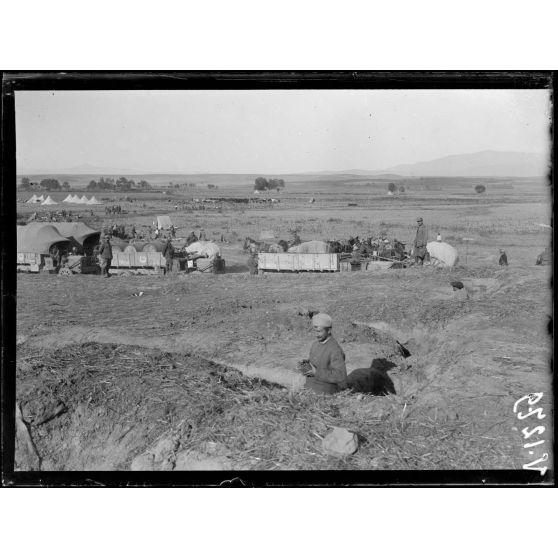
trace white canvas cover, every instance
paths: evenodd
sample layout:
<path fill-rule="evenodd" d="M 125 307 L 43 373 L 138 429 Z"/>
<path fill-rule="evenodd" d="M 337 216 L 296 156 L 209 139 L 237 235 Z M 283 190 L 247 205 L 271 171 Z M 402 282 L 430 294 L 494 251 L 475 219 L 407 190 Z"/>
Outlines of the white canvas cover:
<path fill-rule="evenodd" d="M 453 267 L 458 261 L 458 254 L 456 249 L 452 246 L 444 242 L 432 241 L 433 242 L 428 242 L 426 248 L 430 255 L 432 264 L 444 267 Z"/>
<path fill-rule="evenodd" d="M 71 203 L 72 197 L 71 193 L 70 195 L 69 193 L 63 201 L 65 203 Z"/>
<path fill-rule="evenodd" d="M 89 201 L 85 195 L 84 195 L 79 199 L 79 203 L 85 204 L 89 203 L 87 202 Z"/>
<path fill-rule="evenodd" d="M 57 203 L 49 196 L 40 204 L 43 205 L 56 205 Z"/>
<path fill-rule="evenodd" d="M 172 226 L 172 222 L 169 216 L 168 215 L 164 215 L 162 216 L 157 216 L 157 227 L 160 229 L 168 229 Z"/>
<path fill-rule="evenodd" d="M 40 201 L 38 197 L 34 194 L 32 194 L 34 195 L 25 202 L 31 204 L 36 203 L 40 203 Z"/>
<path fill-rule="evenodd" d="M 275 239 L 275 235 L 274 231 L 270 230 L 265 230 L 260 232 L 260 240 L 271 240 Z"/>
<path fill-rule="evenodd" d="M 215 256 L 220 255 L 220 249 L 218 245 L 212 242 L 197 241 L 190 245 L 186 248 L 186 252 L 190 254 L 202 255 L 204 257 L 211 259 L 215 258 Z"/>
<path fill-rule="evenodd" d="M 310 254 L 323 254 L 328 253 L 328 246 L 326 242 L 314 240 L 315 241 L 304 242 L 298 245 L 290 247 L 288 250 L 289 253 Z"/>
<path fill-rule="evenodd" d="M 100 231 L 91 228 L 82 222 L 61 222 L 54 225 L 58 232 L 64 237 L 70 239 L 74 239 L 79 245 L 83 246 L 86 241 L 91 238 L 95 241 L 98 241 L 100 236 Z"/>
<path fill-rule="evenodd" d="M 37 197 L 36 200 L 36 201 L 40 201 L 41 202 L 45 201 L 44 195 L 42 193 L 41 196 Z"/>
<path fill-rule="evenodd" d="M 89 205 L 96 205 L 101 204 L 95 197 L 94 195 L 87 203 Z"/>
<path fill-rule="evenodd" d="M 26 225 L 17 227 L 17 253 L 37 253 L 46 254 L 52 245 L 61 242 L 70 243 L 69 239 L 62 236 L 56 228 L 52 224 L 46 223 L 33 223 Z"/>
<path fill-rule="evenodd" d="M 68 203 L 80 203 L 80 198 L 76 195 L 75 195 L 70 199 L 72 200 Z"/>

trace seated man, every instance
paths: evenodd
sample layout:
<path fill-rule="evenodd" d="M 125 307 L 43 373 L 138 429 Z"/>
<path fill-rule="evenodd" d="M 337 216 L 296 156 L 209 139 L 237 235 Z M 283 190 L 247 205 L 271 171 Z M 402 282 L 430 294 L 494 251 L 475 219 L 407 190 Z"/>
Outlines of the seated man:
<path fill-rule="evenodd" d="M 307 372 L 306 387 L 318 393 L 327 394 L 332 394 L 347 388 L 347 375 L 345 363 L 345 356 L 341 348 L 331 334 L 332 320 L 329 315 L 320 313 L 313 316 L 312 320 L 313 328 L 317 339 L 313 344 L 310 350 L 309 360 L 312 370 Z"/>

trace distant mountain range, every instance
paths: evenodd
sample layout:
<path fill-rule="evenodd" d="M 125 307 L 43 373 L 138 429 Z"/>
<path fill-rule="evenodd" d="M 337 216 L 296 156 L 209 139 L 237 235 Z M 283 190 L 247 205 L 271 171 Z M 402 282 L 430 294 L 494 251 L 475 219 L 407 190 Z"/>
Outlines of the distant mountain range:
<path fill-rule="evenodd" d="M 398 165 L 381 170 L 373 171 L 351 169 L 343 172 L 353 174 L 368 175 L 433 176 L 494 176 L 525 177 L 544 176 L 547 172 L 548 161 L 545 155 L 537 153 L 493 151 L 489 150 L 474 153 L 453 155 L 427 161 Z"/>
<path fill-rule="evenodd" d="M 488 150 L 474 153 L 453 155 L 422 162 L 402 164 L 379 170 L 369 170 L 353 169 L 338 171 L 328 171 L 299 173 L 303 175 L 348 175 L 367 176 L 379 178 L 396 178 L 400 176 L 438 176 L 521 177 L 531 177 L 546 176 L 548 168 L 547 157 L 542 153 L 510 152 Z M 18 175 L 75 175 L 79 174 L 119 176 L 129 176 L 146 174 L 131 169 L 113 168 L 84 164 L 70 168 L 54 170 L 34 170 L 18 171 Z M 176 172 L 162 173 L 149 173 L 150 174 L 171 175 L 180 175 Z M 222 174 L 245 174 L 243 173 L 212 173 L 212 177 Z M 282 175 L 271 173 L 277 176 L 289 176 L 286 173 Z M 270 173 L 260 173 L 267 177 Z M 258 172 L 253 174 L 258 177 Z"/>

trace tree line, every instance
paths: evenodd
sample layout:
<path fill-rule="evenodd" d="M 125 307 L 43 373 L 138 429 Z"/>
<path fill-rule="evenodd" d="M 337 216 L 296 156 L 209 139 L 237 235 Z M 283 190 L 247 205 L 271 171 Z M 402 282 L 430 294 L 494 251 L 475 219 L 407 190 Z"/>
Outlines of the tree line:
<path fill-rule="evenodd" d="M 44 179 L 39 182 L 33 182 L 27 177 L 23 177 L 20 184 L 18 185 L 18 189 L 23 190 L 43 190 L 48 191 L 63 190 L 70 190 L 70 185 L 66 180 L 62 184 L 56 179 Z"/>
<path fill-rule="evenodd" d="M 116 180 L 102 177 L 99 181 L 91 180 L 87 187 L 88 190 L 124 191 L 135 190 L 145 190 L 151 188 L 151 184 L 143 179 L 137 183 L 124 177 L 120 177 Z"/>
<path fill-rule="evenodd" d="M 87 190 L 92 190 L 99 191 L 101 190 L 110 191 L 148 190 L 147 189 L 153 188 L 149 182 L 142 180 L 137 183 L 124 177 L 120 177 L 117 179 L 101 177 L 99 181 L 91 180 L 87 186 Z M 18 190 L 33 190 L 60 191 L 71 190 L 70 184 L 65 180 L 61 185 L 58 179 L 48 178 L 44 179 L 39 182 L 33 182 L 27 177 L 22 177 L 21 181 L 18 185 Z"/>

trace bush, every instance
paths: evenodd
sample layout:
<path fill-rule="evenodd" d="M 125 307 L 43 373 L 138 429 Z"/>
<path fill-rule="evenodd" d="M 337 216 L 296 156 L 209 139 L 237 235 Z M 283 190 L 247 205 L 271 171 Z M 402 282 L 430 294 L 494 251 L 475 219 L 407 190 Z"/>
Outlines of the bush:
<path fill-rule="evenodd" d="M 479 184 L 474 187 L 474 188 L 476 192 L 480 194 L 480 193 L 484 193 L 486 191 L 486 187 L 484 185 L 480 184 Z"/>

